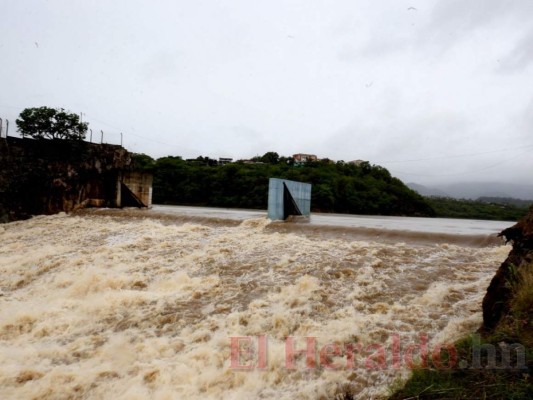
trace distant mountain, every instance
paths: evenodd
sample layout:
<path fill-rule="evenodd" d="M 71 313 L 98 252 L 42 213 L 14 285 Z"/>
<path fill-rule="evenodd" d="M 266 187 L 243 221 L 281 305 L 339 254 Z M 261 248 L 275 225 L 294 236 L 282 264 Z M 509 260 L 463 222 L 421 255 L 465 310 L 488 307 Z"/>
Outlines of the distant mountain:
<path fill-rule="evenodd" d="M 428 187 L 420 184 L 414 183 L 406 183 L 406 186 L 424 196 L 431 196 L 448 197 L 452 197 L 443 191 L 432 187 Z"/>
<path fill-rule="evenodd" d="M 505 197 L 526 200 L 533 200 L 533 185 L 526 185 L 498 182 L 467 182 L 463 183 L 455 183 L 444 185 L 439 185 L 439 189 L 443 190 L 456 198 L 461 198 L 476 199 L 480 197 Z"/>
<path fill-rule="evenodd" d="M 495 197 L 510 198 L 533 201 L 533 185 L 526 185 L 498 182 L 463 182 L 461 183 L 456 183 L 440 184 L 432 186 L 421 185 L 414 183 L 408 183 L 407 186 L 425 196 L 434 196 L 471 199 L 477 199 L 481 197 Z"/>

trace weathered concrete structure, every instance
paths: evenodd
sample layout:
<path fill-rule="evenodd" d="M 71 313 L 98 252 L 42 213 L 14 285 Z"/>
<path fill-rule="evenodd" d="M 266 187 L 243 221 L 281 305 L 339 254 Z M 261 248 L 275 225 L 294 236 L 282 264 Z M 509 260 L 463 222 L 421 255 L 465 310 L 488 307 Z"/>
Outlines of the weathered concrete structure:
<path fill-rule="evenodd" d="M 0 139 L 0 220 L 4 221 L 17 219 L 39 214 L 48 214 L 63 211 L 67 212 L 84 207 L 121 207 L 126 206 L 151 207 L 152 177 L 150 173 L 135 171 L 130 152 L 120 146 L 105 144 L 94 144 L 81 141 L 24 139 L 9 137 Z"/>
<path fill-rule="evenodd" d="M 117 197 L 117 207 L 131 206 L 151 207 L 152 203 L 152 189 L 153 177 L 151 173 L 132 171 L 127 171 L 122 174 L 120 181 L 121 181 L 121 195 Z"/>
<path fill-rule="evenodd" d="M 270 178 L 269 182 L 268 205 L 268 218 L 275 220 L 284 220 L 291 215 L 295 215 L 310 216 L 311 196 L 311 184 L 275 178 Z"/>

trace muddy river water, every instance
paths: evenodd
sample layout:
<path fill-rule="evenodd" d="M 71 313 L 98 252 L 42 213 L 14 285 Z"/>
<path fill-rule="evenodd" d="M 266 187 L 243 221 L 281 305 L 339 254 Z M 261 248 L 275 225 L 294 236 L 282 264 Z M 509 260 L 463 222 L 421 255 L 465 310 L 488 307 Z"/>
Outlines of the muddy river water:
<path fill-rule="evenodd" d="M 422 345 L 434 353 L 459 337 L 477 329 L 481 321 L 481 301 L 490 280 L 510 249 L 495 238 L 495 234 L 512 223 L 418 218 L 313 215 L 309 223 L 270 223 L 263 212 L 156 206 L 151 210 L 95 210 L 72 215 L 41 216 L 0 226 L 0 399 L 328 399 L 347 389 L 360 398 L 383 398 L 395 384 L 407 378 Z"/>

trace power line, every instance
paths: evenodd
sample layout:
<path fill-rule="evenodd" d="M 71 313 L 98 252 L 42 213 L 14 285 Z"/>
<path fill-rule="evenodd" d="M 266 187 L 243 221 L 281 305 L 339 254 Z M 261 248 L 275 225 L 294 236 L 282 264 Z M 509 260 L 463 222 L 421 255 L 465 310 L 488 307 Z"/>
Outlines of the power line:
<path fill-rule="evenodd" d="M 127 135 L 130 135 L 144 140 L 147 141 L 171 147 L 177 147 L 177 145 L 175 144 L 171 144 L 157 140 L 139 135 L 131 132 L 127 132 Z M 108 122 L 95 118 L 90 114 L 84 113 L 85 117 L 89 116 L 89 118 L 93 120 L 103 124 L 117 131 L 121 131 L 122 130 L 113 125 L 108 123 Z"/>

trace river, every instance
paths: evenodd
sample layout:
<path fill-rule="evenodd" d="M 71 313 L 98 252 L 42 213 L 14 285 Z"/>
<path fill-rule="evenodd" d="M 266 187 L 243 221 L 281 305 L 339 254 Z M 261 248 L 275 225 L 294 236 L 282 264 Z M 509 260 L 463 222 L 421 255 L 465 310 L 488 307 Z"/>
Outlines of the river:
<path fill-rule="evenodd" d="M 156 206 L 151 210 L 92 210 L 71 215 L 42 216 L 0 226 L 0 398 L 79 399 L 326 399 L 347 391 L 359 398 L 383 398 L 395 384 L 409 377 L 409 352 L 426 341 L 430 352 L 477 328 L 481 321 L 480 303 L 490 280 L 510 249 L 494 237 L 509 222 L 498 222 L 416 218 L 313 215 L 308 223 L 270 223 L 263 212 L 185 207 Z"/>

